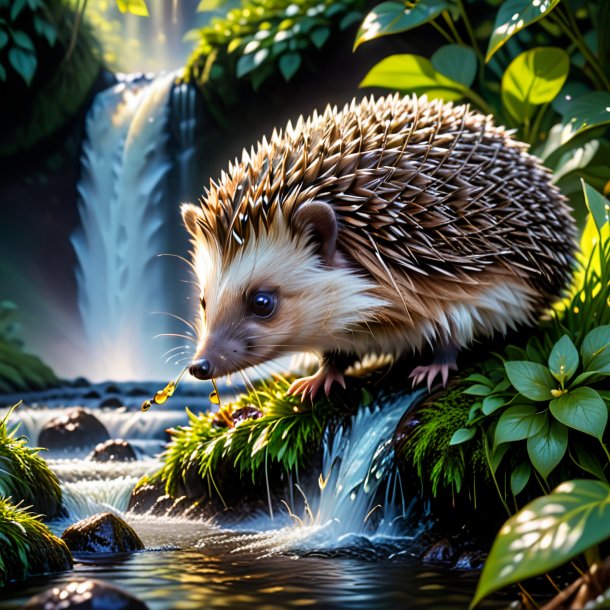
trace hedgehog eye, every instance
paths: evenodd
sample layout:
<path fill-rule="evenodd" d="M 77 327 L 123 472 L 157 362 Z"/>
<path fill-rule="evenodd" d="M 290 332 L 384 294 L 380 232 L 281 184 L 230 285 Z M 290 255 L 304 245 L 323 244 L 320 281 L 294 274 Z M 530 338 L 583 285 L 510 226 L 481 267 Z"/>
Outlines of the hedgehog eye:
<path fill-rule="evenodd" d="M 276 308 L 278 299 L 274 292 L 260 290 L 253 293 L 250 299 L 250 304 L 249 304 L 251 312 L 256 316 L 262 318 L 268 318 L 273 314 Z"/>

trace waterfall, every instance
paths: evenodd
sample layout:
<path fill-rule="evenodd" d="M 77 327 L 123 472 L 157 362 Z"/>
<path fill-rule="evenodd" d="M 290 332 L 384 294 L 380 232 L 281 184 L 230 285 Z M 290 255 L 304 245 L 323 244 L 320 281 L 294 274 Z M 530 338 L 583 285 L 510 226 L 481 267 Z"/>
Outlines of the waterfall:
<path fill-rule="evenodd" d="M 195 116 L 194 93 L 187 85 L 175 86 L 177 72 L 151 78 L 143 75 L 122 78 L 118 84 L 98 94 L 88 114 L 82 157 L 82 170 L 78 188 L 81 225 L 71 238 L 77 259 L 78 304 L 84 333 L 81 368 L 92 379 L 111 378 L 117 380 L 169 377 L 175 373 L 163 364 L 163 353 L 167 348 L 167 342 L 153 340 L 154 336 L 184 331 L 169 317 L 160 314 L 175 311 L 173 296 L 177 289 L 178 280 L 169 263 L 158 256 L 168 252 L 172 234 L 179 221 L 179 204 L 195 172 L 193 162 L 195 148 L 194 129 Z M 176 138 L 179 151 L 171 156 L 169 149 L 170 129 L 169 120 L 172 106 L 177 108 L 178 132 L 185 135 Z M 182 187 L 175 189 L 170 179 L 172 170 L 179 174 Z"/>

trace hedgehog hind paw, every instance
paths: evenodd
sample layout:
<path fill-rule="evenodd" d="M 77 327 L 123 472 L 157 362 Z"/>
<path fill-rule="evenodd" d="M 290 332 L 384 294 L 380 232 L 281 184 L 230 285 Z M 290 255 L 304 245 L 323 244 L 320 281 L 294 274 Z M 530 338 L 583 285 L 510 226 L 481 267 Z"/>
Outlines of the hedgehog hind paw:
<path fill-rule="evenodd" d="M 300 395 L 302 403 L 308 396 L 312 401 L 323 386 L 326 396 L 329 396 L 333 383 L 337 383 L 346 389 L 345 380 L 343 374 L 337 367 L 331 366 L 327 367 L 322 367 L 313 375 L 295 380 L 290 386 L 287 393 L 296 396 Z"/>
<path fill-rule="evenodd" d="M 412 379 L 413 387 L 415 387 L 421 384 L 425 381 L 429 392 L 436 378 L 436 377 L 440 375 L 442 382 L 442 386 L 445 387 L 448 382 L 450 370 L 457 370 L 457 366 L 455 362 L 434 362 L 429 365 L 415 367 L 408 377 Z"/>

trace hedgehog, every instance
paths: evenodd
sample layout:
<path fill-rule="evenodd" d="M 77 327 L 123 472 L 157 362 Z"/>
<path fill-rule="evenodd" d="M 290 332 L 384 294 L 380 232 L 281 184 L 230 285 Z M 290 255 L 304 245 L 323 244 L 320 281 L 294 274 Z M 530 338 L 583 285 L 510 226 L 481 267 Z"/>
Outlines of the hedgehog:
<path fill-rule="evenodd" d="M 334 382 L 345 387 L 345 369 L 367 355 L 381 355 L 393 361 L 432 350 L 431 360 L 409 371 L 414 385 L 435 383 L 438 377 L 445 386 L 460 350 L 487 338 L 536 321 L 563 292 L 575 250 L 575 225 L 565 197 L 551 182 L 551 174 L 509 131 L 468 106 L 397 95 L 351 102 L 340 110 L 330 106 L 265 138 L 234 162 L 205 191 L 199 205 L 183 204 L 181 212 L 192 242 L 192 264 L 200 291 L 199 325 L 201 332 L 189 373 L 200 380 L 223 376 L 293 352 L 313 352 L 321 362 L 315 374 L 294 381 L 288 393 L 313 399 L 322 387 L 328 396 Z"/>

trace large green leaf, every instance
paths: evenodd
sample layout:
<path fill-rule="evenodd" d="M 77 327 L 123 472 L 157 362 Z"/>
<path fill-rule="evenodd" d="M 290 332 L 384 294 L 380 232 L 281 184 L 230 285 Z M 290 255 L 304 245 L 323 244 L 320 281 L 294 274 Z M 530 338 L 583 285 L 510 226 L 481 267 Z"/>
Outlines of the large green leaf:
<path fill-rule="evenodd" d="M 476 432 L 476 428 L 460 428 L 453 434 L 450 440 L 449 445 L 455 445 L 463 443 L 468 441 L 472 439 Z"/>
<path fill-rule="evenodd" d="M 35 55 L 29 51 L 25 51 L 17 47 L 12 47 L 9 51 L 9 62 L 15 70 L 29 86 L 31 82 L 37 67 L 37 60 Z"/>
<path fill-rule="evenodd" d="M 568 437 L 568 429 L 561 422 L 549 419 L 540 431 L 527 439 L 527 448 L 528 454 L 533 465 L 540 474 L 546 479 L 551 472 L 559 463 L 562 459 L 567 449 Z"/>
<path fill-rule="evenodd" d="M 482 572 L 471 607 L 476 605 L 489 594 L 506 586 L 555 569 L 586 550 L 610 537 L 610 486 L 604 482 L 588 480 L 575 480 L 563 483 L 548 495 L 536 499 L 528 504 L 504 524 L 495 540 Z"/>
<path fill-rule="evenodd" d="M 507 375 L 511 383 L 521 394 L 530 399 L 536 401 L 543 401 L 552 399 L 551 389 L 555 389 L 556 383 L 549 370 L 546 366 L 534 362 L 526 361 L 507 361 L 505 364 Z"/>
<path fill-rule="evenodd" d="M 610 123 L 610 92 L 602 91 L 594 91 L 583 95 L 574 100 L 569 107 L 568 112 L 563 115 L 564 121 L 572 127 L 573 135 L 594 127 Z"/>
<path fill-rule="evenodd" d="M 556 47 L 539 47 L 520 54 L 511 63 L 506 70 L 502 78 L 501 89 L 501 96 L 503 105 L 509 114 L 521 124 L 532 116 L 537 105 L 544 104 L 552 101 L 561 90 L 569 72 L 569 57 L 565 51 Z"/>
<path fill-rule="evenodd" d="M 581 347 L 581 351 L 584 368 L 589 371 L 597 371 L 605 373 L 610 373 L 610 325 L 604 325 L 595 328 L 587 334 L 583 340 Z"/>
<path fill-rule="evenodd" d="M 515 34 L 522 29 L 546 16 L 561 0 L 507 0 L 501 4 L 496 17 L 494 27 L 489 42 L 485 61 L 488 62 L 496 51 L 508 40 Z"/>
<path fill-rule="evenodd" d="M 567 426 L 601 439 L 607 424 L 608 416 L 608 410 L 604 401 L 594 389 L 587 387 L 579 387 L 555 399 L 550 402 L 550 411 L 556 419 Z"/>
<path fill-rule="evenodd" d="M 539 412 L 535 405 L 515 405 L 506 409 L 499 418 L 495 431 L 494 440 L 494 447 L 503 443 L 527 439 L 540 431 L 547 421 L 547 416 L 545 412 Z"/>
<path fill-rule="evenodd" d="M 440 47 L 432 56 L 431 61 L 432 65 L 438 72 L 451 79 L 462 84 L 466 87 L 470 87 L 474 80 L 477 70 L 477 59 L 476 54 L 472 48 L 456 44 L 451 44 Z"/>
<path fill-rule="evenodd" d="M 288 81 L 294 76 L 298 69 L 301 64 L 301 55 L 297 52 L 290 52 L 281 56 L 279 62 L 279 66 L 280 70 L 286 81 Z"/>
<path fill-rule="evenodd" d="M 374 66 L 360 83 L 360 87 L 380 87 L 414 93 L 418 95 L 426 94 L 430 99 L 439 98 L 449 101 L 457 100 L 463 97 L 465 89 L 463 85 L 444 76 L 436 71 L 429 60 L 418 55 L 400 54 L 387 57 Z"/>
<path fill-rule="evenodd" d="M 354 49 L 363 43 L 387 35 L 403 32 L 421 25 L 435 18 L 444 10 L 448 8 L 448 4 L 443 0 L 420 0 L 409 5 L 404 2 L 383 2 L 376 7 L 367 15 L 357 33 Z"/>
<path fill-rule="evenodd" d="M 597 231 L 601 235 L 602 229 L 608 222 L 608 212 L 610 208 L 610 204 L 608 200 L 587 183 L 581 180 L 585 202 L 586 205 L 593 217 Z"/>
<path fill-rule="evenodd" d="M 548 362 L 549 369 L 552 375 L 562 384 L 573 376 L 577 369 L 579 362 L 579 355 L 577 350 L 572 341 L 568 335 L 563 335 L 559 341 L 553 347 Z"/>
<path fill-rule="evenodd" d="M 531 476 L 531 466 L 528 462 L 524 462 L 512 471 L 510 480 L 511 490 L 514 496 L 518 495 L 526 486 Z"/>

